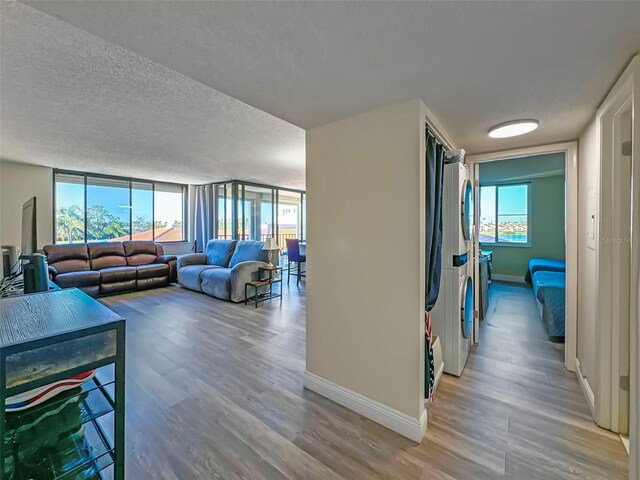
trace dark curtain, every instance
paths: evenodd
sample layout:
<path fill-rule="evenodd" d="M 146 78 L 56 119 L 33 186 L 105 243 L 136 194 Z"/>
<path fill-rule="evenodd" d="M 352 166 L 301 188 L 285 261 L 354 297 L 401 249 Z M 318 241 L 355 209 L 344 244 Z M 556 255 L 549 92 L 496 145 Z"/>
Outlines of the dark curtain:
<path fill-rule="evenodd" d="M 214 225 L 215 217 L 214 189 L 214 185 L 195 186 L 195 205 L 194 214 L 195 218 L 194 227 L 195 252 L 203 252 L 207 242 L 214 237 Z"/>
<path fill-rule="evenodd" d="M 443 146 L 437 142 L 435 137 L 427 130 L 426 135 L 427 140 L 426 159 L 426 216 L 425 227 L 426 231 L 425 240 L 425 338 L 426 355 L 425 360 L 425 398 L 432 398 L 435 379 L 430 312 L 437 300 L 440 286 L 441 265 L 442 229 L 442 200 L 443 184 L 444 150 Z"/>
<path fill-rule="evenodd" d="M 444 147 L 436 141 L 435 137 L 427 131 L 426 174 L 426 235 L 425 239 L 426 249 L 425 255 L 426 261 L 425 273 L 426 277 L 425 290 L 426 295 L 425 304 L 426 311 L 430 311 L 434 306 L 438 296 L 440 285 L 442 236 L 442 206 L 443 184 L 444 152 Z"/>

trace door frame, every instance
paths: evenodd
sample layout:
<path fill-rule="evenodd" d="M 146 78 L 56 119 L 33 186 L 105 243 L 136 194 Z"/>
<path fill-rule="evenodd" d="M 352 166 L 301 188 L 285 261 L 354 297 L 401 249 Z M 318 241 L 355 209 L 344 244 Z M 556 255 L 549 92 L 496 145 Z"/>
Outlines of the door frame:
<path fill-rule="evenodd" d="M 576 141 L 566 142 L 467 156 L 467 162 L 470 166 L 470 173 L 475 191 L 475 206 L 476 212 L 473 267 L 474 282 L 476 290 L 475 294 L 476 310 L 479 304 L 479 254 L 480 248 L 478 232 L 479 204 L 478 200 L 479 190 L 479 165 L 486 162 L 556 153 L 564 153 L 565 159 L 565 248 L 566 272 L 565 323 L 565 368 L 571 371 L 575 371 L 575 365 L 577 349 L 577 324 L 578 234 L 578 167 L 577 162 L 578 146 Z M 474 328 L 474 344 L 479 342 L 479 316 L 476 317 Z"/>
<path fill-rule="evenodd" d="M 640 122 L 637 117 L 640 112 L 640 56 L 636 56 L 630 62 L 598 109 L 595 118 L 599 148 L 599 164 L 598 241 L 596 253 L 598 290 L 597 295 L 597 318 L 601 319 L 596 331 L 596 374 L 598 389 L 594 416 L 597 423 L 605 428 L 617 430 L 620 417 L 618 398 L 620 356 L 615 354 L 619 349 L 620 329 L 620 320 L 616 314 L 615 303 L 620 300 L 612 285 L 612 280 L 624 281 L 610 263 L 616 249 L 605 248 L 607 238 L 616 238 L 623 230 L 620 217 L 614 214 L 620 173 L 616 168 L 614 160 L 619 152 L 616 142 L 616 115 L 630 105 L 632 122 L 631 187 L 630 283 L 630 303 L 629 322 L 630 338 L 629 439 L 629 478 L 640 478 L 640 444 L 638 436 L 640 429 L 639 401 L 640 395 L 640 356 L 638 350 L 640 342 L 640 228 Z"/>

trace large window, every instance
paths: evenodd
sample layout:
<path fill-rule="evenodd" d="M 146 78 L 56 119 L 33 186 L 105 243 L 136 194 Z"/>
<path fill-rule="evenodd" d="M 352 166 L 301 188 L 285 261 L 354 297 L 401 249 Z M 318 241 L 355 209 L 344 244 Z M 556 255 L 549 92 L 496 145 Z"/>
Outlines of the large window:
<path fill-rule="evenodd" d="M 155 240 L 160 242 L 186 241 L 186 231 L 184 227 L 186 187 L 182 185 L 69 172 L 54 171 L 55 237 L 56 243 L 69 243 L 103 241 L 144 240 Z"/>
<path fill-rule="evenodd" d="M 244 200 L 244 213 L 240 212 L 241 216 L 244 215 L 245 222 L 244 231 L 244 238 L 252 240 L 259 240 L 263 241 L 269 236 L 275 235 L 273 220 L 274 201 L 273 203 L 274 190 L 273 188 L 239 184 L 239 193 L 241 194 L 239 208 L 241 208 Z M 242 229 L 242 224 L 240 224 L 238 229 Z"/>
<path fill-rule="evenodd" d="M 493 185 L 481 186 L 480 191 L 480 243 L 526 245 L 530 244 L 530 233 L 528 227 L 528 213 L 529 203 L 528 184 L 521 184 L 517 185 Z"/>
<path fill-rule="evenodd" d="M 84 176 L 72 175 L 61 173 L 55 173 L 55 188 L 54 193 L 56 209 L 56 222 L 55 226 L 56 236 L 56 243 L 81 243 L 85 241 L 85 189 Z"/>
<path fill-rule="evenodd" d="M 129 181 L 116 179 L 97 177 L 87 177 L 86 186 L 86 238 L 89 242 L 93 241 L 118 240 L 129 239 L 130 233 L 130 200 Z"/>
<path fill-rule="evenodd" d="M 302 195 L 297 192 L 281 190 L 278 193 L 277 217 L 278 237 L 284 245 L 287 239 L 302 239 Z"/>
<path fill-rule="evenodd" d="M 216 201 L 215 222 L 216 226 L 215 233 L 216 238 L 255 240 L 263 241 L 268 237 L 274 237 L 282 250 L 286 249 L 286 239 L 297 239 L 304 240 L 306 236 L 306 195 L 304 191 L 294 190 L 233 180 L 214 184 L 214 197 Z"/>

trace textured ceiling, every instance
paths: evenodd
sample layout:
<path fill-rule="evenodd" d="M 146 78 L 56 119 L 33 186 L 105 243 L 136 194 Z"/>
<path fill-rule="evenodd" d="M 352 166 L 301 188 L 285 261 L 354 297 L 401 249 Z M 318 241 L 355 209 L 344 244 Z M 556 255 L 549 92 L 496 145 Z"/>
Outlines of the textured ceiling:
<path fill-rule="evenodd" d="M 631 56 L 640 50 L 640 1 L 620 2 L 276 2 L 106 1 L 102 2 L 30 1 L 33 6 L 289 122 L 307 128 L 390 103 L 417 97 L 422 97 L 460 146 L 472 153 L 504 149 L 576 138 Z M 540 119 L 540 130 L 526 136 L 499 140 L 489 139 L 485 133 L 492 125 L 522 116 Z"/>
<path fill-rule="evenodd" d="M 3 159 L 79 170 L 160 180 L 195 183 L 234 178 L 300 188 L 304 187 L 305 137 L 304 130 L 219 92 L 184 75 L 113 44 L 23 4 L 2 1 L 1 5 L 0 70 L 0 154 Z"/>

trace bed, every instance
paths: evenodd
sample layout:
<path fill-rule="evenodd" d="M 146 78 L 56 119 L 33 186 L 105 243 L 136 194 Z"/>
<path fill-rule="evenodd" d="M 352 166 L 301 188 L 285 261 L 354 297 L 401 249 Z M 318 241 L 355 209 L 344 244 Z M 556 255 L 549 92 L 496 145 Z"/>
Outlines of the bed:
<path fill-rule="evenodd" d="M 541 316 L 544 323 L 550 340 L 557 342 L 564 342 L 565 330 L 565 302 L 566 276 L 564 272 L 537 270 L 532 276 L 532 281 L 535 297 L 537 301 Z"/>
<path fill-rule="evenodd" d="M 532 277 L 535 273 L 539 271 L 562 272 L 566 272 L 566 262 L 563 260 L 556 260 L 540 258 L 533 258 L 529 260 L 528 270 L 525 277 L 526 282 L 532 284 Z"/>

